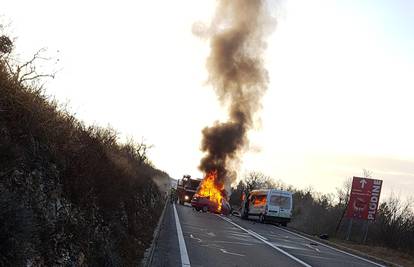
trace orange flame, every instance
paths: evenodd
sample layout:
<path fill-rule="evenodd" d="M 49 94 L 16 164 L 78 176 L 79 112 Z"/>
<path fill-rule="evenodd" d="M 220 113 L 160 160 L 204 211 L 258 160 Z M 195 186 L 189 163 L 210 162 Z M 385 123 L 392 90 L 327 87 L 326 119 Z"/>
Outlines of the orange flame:
<path fill-rule="evenodd" d="M 224 185 L 221 183 L 217 181 L 218 175 L 217 176 L 217 171 L 213 171 L 209 173 L 208 173 L 204 179 L 203 179 L 197 192 L 197 194 L 203 197 L 208 197 L 210 201 L 216 204 L 217 204 L 217 211 L 221 213 L 223 195 L 224 189 Z"/>
<path fill-rule="evenodd" d="M 253 205 L 256 206 L 262 206 L 266 205 L 266 196 L 257 196 L 254 200 L 254 201 Z"/>

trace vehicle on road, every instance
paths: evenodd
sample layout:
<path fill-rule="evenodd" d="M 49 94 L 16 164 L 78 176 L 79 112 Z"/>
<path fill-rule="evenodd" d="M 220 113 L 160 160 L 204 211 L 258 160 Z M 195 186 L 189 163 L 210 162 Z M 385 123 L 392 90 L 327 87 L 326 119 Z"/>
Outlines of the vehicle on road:
<path fill-rule="evenodd" d="M 177 190 L 175 188 L 171 188 L 170 191 L 170 202 L 172 203 L 176 203 L 177 201 Z"/>
<path fill-rule="evenodd" d="M 193 197 L 197 190 L 197 189 L 201 182 L 201 179 L 192 179 L 190 175 L 184 175 L 182 179 L 178 180 L 177 184 L 177 188 L 176 192 L 179 204 L 183 205 L 186 202 L 190 203 Z"/>
<path fill-rule="evenodd" d="M 196 194 L 192 197 L 191 203 L 192 207 L 197 211 L 201 211 L 205 212 L 210 211 L 208 212 L 218 213 L 226 215 L 230 213 L 231 208 L 229 203 L 223 198 L 222 201 L 220 210 L 218 203 L 211 201 L 209 197 L 207 196 L 203 196 Z"/>
<path fill-rule="evenodd" d="M 260 222 L 274 222 L 279 223 L 283 226 L 287 226 L 287 224 L 291 221 L 292 211 L 292 193 L 287 191 L 280 190 L 274 189 L 263 189 L 259 190 L 254 190 L 244 197 L 242 204 L 241 215 L 242 219 L 254 218 L 258 218 Z"/>
<path fill-rule="evenodd" d="M 217 209 L 218 207 L 218 205 L 210 200 L 209 197 L 205 196 L 201 196 L 197 194 L 195 194 L 192 199 L 191 202 L 192 207 L 197 211 L 201 211 L 206 212 L 211 210 L 212 211 Z"/>

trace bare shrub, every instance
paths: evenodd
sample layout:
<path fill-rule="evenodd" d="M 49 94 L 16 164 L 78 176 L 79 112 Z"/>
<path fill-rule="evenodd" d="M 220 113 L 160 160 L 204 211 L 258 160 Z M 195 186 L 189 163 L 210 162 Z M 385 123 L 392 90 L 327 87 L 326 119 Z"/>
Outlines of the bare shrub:
<path fill-rule="evenodd" d="M 143 143 L 135 143 L 119 144 L 116 132 L 112 129 L 93 126 L 86 126 L 55 101 L 46 95 L 41 87 L 29 85 L 26 81 L 42 77 L 30 65 L 35 63 L 36 59 L 19 69 L 12 68 L 7 57 L 0 57 L 0 239 L 1 243 L 0 258 L 0 265 L 75 266 L 82 262 L 87 265 L 96 266 L 136 266 L 145 249 L 151 240 L 153 230 L 159 217 L 164 199 L 152 179 L 155 176 L 169 176 L 151 165 L 147 157 L 149 146 Z M 4 51 L 8 52 L 6 44 Z"/>

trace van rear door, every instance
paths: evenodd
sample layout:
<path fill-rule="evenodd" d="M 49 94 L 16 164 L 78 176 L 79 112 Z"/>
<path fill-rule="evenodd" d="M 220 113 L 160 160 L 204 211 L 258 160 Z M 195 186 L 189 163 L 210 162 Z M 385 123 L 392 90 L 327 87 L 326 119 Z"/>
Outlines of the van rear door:
<path fill-rule="evenodd" d="M 272 216 L 286 218 L 290 218 L 291 216 L 291 196 L 283 194 L 278 193 L 274 193 L 270 195 L 270 199 L 268 203 L 268 207 L 269 215 Z"/>

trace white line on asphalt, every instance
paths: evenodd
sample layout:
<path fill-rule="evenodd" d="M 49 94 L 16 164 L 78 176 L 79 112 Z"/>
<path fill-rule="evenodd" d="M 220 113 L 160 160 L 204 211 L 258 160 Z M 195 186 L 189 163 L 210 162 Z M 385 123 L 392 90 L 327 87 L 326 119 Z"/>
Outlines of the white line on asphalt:
<path fill-rule="evenodd" d="M 341 250 L 331 246 L 325 244 L 312 239 L 294 232 L 284 229 L 279 227 L 278 229 L 289 233 L 316 243 L 323 246 L 342 253 L 359 259 L 375 265 L 378 266 L 382 267 L 386 267 L 387 266 L 383 265 L 380 264 L 367 259 Z"/>
<path fill-rule="evenodd" d="M 311 244 L 306 244 L 306 246 L 313 250 L 318 251 L 316 252 L 320 252 L 320 250 L 319 249 L 315 247 L 310 245 Z"/>
<path fill-rule="evenodd" d="M 267 238 L 264 237 L 258 234 L 251 230 L 247 230 L 249 234 L 254 236 L 257 235 L 261 238 L 267 241 Z"/>
<path fill-rule="evenodd" d="M 220 251 L 226 254 L 228 254 L 238 256 L 244 257 L 246 255 L 230 252 L 228 252 L 228 251 L 224 249 L 220 249 Z"/>
<path fill-rule="evenodd" d="M 182 231 L 178 215 L 176 208 L 174 203 L 173 202 L 173 206 L 174 212 L 176 225 L 178 238 L 180 251 L 181 258 L 181 262 L 183 267 L 191 267 L 186 247 L 185 242 Z"/>
<path fill-rule="evenodd" d="M 275 249 L 281 253 L 294 260 L 304 266 L 308 267 L 312 267 L 312 266 L 299 259 L 285 251 L 278 247 L 273 244 L 265 239 L 265 238 L 251 230 L 248 230 L 235 223 L 231 220 L 227 218 L 217 215 L 217 216 L 230 223 L 242 230 L 248 233 L 252 236 L 268 245 L 269 246 Z"/>

